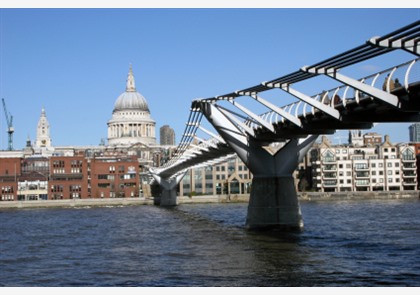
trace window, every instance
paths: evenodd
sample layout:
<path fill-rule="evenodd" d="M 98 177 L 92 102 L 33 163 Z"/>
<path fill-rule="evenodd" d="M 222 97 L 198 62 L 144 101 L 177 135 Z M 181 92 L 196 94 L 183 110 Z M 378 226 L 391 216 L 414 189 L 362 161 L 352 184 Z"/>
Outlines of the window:
<path fill-rule="evenodd" d="M 368 169 L 368 165 L 365 163 L 355 163 L 355 165 L 354 165 L 356 169 Z"/>
<path fill-rule="evenodd" d="M 405 160 L 413 160 L 415 159 L 414 154 L 414 153 L 411 149 L 407 148 L 402 152 L 402 159 Z"/>
<path fill-rule="evenodd" d="M 335 161 L 335 159 L 334 155 L 331 151 L 327 151 L 323 156 L 323 159 L 321 159 L 325 162 L 331 162 Z"/>

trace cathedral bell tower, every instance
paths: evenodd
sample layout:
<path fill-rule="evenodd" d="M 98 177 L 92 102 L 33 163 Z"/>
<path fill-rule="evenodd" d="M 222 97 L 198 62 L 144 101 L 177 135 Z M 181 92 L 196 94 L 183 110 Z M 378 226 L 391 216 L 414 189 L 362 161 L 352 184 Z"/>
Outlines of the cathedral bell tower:
<path fill-rule="evenodd" d="M 40 119 L 39 119 L 37 127 L 37 135 L 35 145 L 35 147 L 41 148 L 44 147 L 51 147 L 50 128 L 46 115 L 45 109 L 43 107 L 42 109 Z"/>

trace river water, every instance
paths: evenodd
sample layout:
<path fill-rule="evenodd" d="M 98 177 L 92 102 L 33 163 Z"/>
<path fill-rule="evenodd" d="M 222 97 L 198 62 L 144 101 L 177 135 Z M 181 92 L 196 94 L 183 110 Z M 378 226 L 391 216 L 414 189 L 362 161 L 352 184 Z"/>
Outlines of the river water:
<path fill-rule="evenodd" d="M 85 208 L 9 209 L 0 211 L 0 286 L 17 287 L 106 287 L 110 286 L 153 287 L 158 286 L 181 287 L 195 286 L 199 287 L 222 286 L 250 287 L 267 286 L 277 287 L 300 286 L 323 286 L 420 287 L 420 200 L 416 199 L 400 200 L 368 200 L 301 203 L 305 227 L 303 233 L 260 233 L 247 231 L 244 226 L 248 204 L 205 204 L 183 205 L 170 209 L 153 206 L 140 206 Z"/>

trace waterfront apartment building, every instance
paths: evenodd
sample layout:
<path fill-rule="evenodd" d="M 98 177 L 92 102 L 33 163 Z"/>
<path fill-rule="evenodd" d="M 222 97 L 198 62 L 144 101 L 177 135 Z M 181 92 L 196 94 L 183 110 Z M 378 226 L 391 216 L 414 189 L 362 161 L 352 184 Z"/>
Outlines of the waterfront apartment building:
<path fill-rule="evenodd" d="M 385 142 L 379 145 L 363 146 L 364 147 L 349 145 L 332 145 L 324 135 L 321 143 L 312 148 L 309 155 L 312 171 L 312 185 L 315 190 L 323 192 L 366 191 L 417 190 L 417 170 L 415 150 L 414 146 L 406 144 L 393 145 L 390 141 L 389 136 L 385 136 Z"/>

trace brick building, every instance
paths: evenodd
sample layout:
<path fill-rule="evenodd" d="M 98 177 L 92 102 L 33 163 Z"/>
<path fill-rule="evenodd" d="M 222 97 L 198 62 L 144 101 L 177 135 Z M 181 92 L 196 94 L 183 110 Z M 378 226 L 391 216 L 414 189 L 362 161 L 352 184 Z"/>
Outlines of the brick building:
<path fill-rule="evenodd" d="M 0 194 L 0 201 L 15 200 L 17 193 L 18 189 L 17 178 L 20 177 L 21 171 L 21 158 L 0 158 L 0 185 L 1 189 Z"/>
<path fill-rule="evenodd" d="M 45 200 L 95 198 L 118 198 L 139 197 L 140 188 L 139 165 L 137 157 L 124 155 L 112 156 L 98 156 L 88 157 L 83 153 L 68 156 L 58 155 L 47 158 L 42 156 L 18 157 L 10 158 L 0 158 L 0 201 L 27 200 Z"/>
<path fill-rule="evenodd" d="M 102 157 L 100 158 L 95 158 L 88 160 L 88 178 L 88 189 L 91 188 L 87 193 L 93 198 L 118 198 L 139 197 L 139 175 L 137 157 L 131 157 L 120 158 L 110 157 Z"/>

